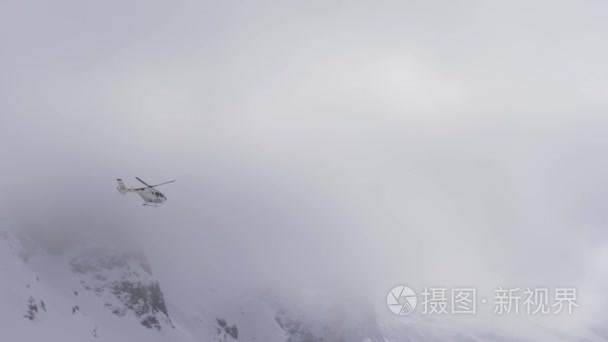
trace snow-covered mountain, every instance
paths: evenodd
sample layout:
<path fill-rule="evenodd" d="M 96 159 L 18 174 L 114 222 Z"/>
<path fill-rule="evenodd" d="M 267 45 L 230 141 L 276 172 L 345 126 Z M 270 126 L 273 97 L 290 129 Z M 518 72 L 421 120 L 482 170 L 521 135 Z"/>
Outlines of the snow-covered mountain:
<path fill-rule="evenodd" d="M 53 341 L 72 342 L 100 341 L 197 342 L 204 341 L 223 342 L 246 341 L 281 342 L 323 342 L 458 341 L 524 341 L 504 334 L 491 333 L 487 331 L 467 332 L 428 322 L 406 320 L 396 324 L 379 321 L 372 310 L 368 315 L 348 317 L 333 315 L 312 317 L 303 314 L 296 306 L 271 295 L 242 295 L 232 298 L 221 297 L 212 291 L 202 290 L 190 305 L 182 305 L 184 299 L 166 298 L 162 283 L 156 277 L 144 254 L 105 248 L 94 248 L 83 246 L 59 253 L 47 251 L 14 228 L 2 223 L 0 229 L 0 329 L 3 341 Z"/>
<path fill-rule="evenodd" d="M 109 249 L 81 247 L 59 253 L 46 251 L 25 235 L 3 223 L 0 230 L 0 331 L 12 341 L 39 341 L 43 340 L 62 341 L 214 341 L 218 342 L 241 341 L 303 341 L 383 341 L 377 330 L 348 329 L 342 323 L 326 322 L 304 322 L 302 318 L 273 299 L 263 296 L 243 296 L 230 300 L 217 300 L 212 293 L 203 293 L 197 309 L 185 308 L 170 304 L 164 294 L 162 284 L 155 276 L 144 255 Z"/>

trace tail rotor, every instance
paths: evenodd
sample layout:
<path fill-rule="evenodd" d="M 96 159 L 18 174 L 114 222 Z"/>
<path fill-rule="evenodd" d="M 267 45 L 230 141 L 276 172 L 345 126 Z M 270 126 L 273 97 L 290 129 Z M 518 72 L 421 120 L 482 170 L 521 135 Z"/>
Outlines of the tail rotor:
<path fill-rule="evenodd" d="M 117 190 L 123 195 L 130 191 L 130 189 L 126 187 L 122 180 L 123 179 L 117 179 L 118 187 L 117 185 Z"/>

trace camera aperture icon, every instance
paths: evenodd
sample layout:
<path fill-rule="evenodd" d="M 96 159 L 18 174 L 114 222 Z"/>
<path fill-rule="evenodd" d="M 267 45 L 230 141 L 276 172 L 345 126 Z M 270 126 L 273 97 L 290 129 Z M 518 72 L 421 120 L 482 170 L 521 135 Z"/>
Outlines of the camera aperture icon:
<path fill-rule="evenodd" d="M 388 294 L 387 299 L 387 306 L 394 314 L 399 315 L 406 315 L 411 313 L 415 308 L 417 304 L 417 297 L 414 291 L 410 288 L 406 286 L 397 286 L 391 290 Z"/>

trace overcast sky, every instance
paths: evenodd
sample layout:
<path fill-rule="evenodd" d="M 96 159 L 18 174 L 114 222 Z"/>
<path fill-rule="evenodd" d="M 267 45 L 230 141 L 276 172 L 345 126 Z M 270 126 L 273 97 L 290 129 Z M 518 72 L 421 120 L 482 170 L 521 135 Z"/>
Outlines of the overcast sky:
<path fill-rule="evenodd" d="M 83 235 L 141 243 L 160 272 L 193 289 L 201 283 L 213 283 L 221 288 L 306 289 L 362 295 L 381 302 L 390 288 L 401 283 L 420 289 L 426 286 L 473 286 L 490 294 L 496 286 L 577 286 L 588 324 L 606 285 L 608 195 L 608 44 L 608 3 L 601 1 L 304 1 L 249 2 L 207 1 L 53 1 L 0 1 L 0 212 L 41 233 L 54 244 Z M 136 195 L 123 197 L 114 189 L 117 176 L 136 186 L 135 175 L 153 183 L 177 178 L 177 182 L 162 188 L 169 201 L 159 209 L 142 207 Z"/>

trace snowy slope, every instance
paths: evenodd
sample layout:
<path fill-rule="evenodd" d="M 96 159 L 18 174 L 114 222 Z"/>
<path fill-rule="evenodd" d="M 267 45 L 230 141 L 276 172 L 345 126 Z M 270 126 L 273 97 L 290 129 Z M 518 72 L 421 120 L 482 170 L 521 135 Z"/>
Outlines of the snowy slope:
<path fill-rule="evenodd" d="M 180 307 L 166 303 L 161 284 L 155 277 L 144 256 L 108 249 L 82 247 L 69 252 L 54 254 L 45 251 L 15 229 L 4 223 L 0 229 L 0 304 L 0 331 L 13 340 L 26 341 L 49 340 L 56 341 L 202 341 L 263 341 L 267 342 L 352 340 L 339 331 L 332 331 L 324 324 L 308 322 L 304 324 L 299 317 L 267 298 L 251 296 L 241 296 L 237 298 L 222 298 L 211 292 L 202 292 L 198 302 Z M 379 336 L 369 339 L 357 332 L 357 340 L 380 341 Z"/>
<path fill-rule="evenodd" d="M 54 341 L 71 342 L 102 341 L 197 342 L 204 341 L 223 342 L 246 341 L 281 342 L 312 342 L 353 341 L 376 342 L 415 341 L 526 341 L 524 339 L 493 331 L 450 326 L 412 319 L 380 321 L 372 309 L 364 316 L 322 315 L 304 315 L 299 307 L 288 300 L 270 295 L 244 295 L 224 297 L 210 290 L 201 289 L 198 298 L 165 298 L 163 284 L 155 276 L 144 255 L 105 248 L 91 248 L 84 245 L 62 253 L 49 253 L 8 224 L 0 222 L 0 329 L 3 341 Z M 307 300 L 315 306 L 324 302 L 319 298 L 312 297 Z M 569 337 L 559 339 L 549 334 L 549 340 L 577 340 Z"/>
<path fill-rule="evenodd" d="M 65 341 L 130 341 L 144 339 L 151 341 L 194 341 L 193 337 L 172 325 L 164 310 L 154 303 L 164 303 L 157 283 L 143 269 L 141 260 L 133 256 L 121 255 L 110 257 L 103 255 L 74 257 L 69 255 L 52 255 L 28 245 L 28 240 L 11 230 L 0 230 L 0 260 L 1 264 L 0 301 L 2 305 L 0 312 L 1 331 L 20 341 L 34 341 L 42 338 Z"/>

